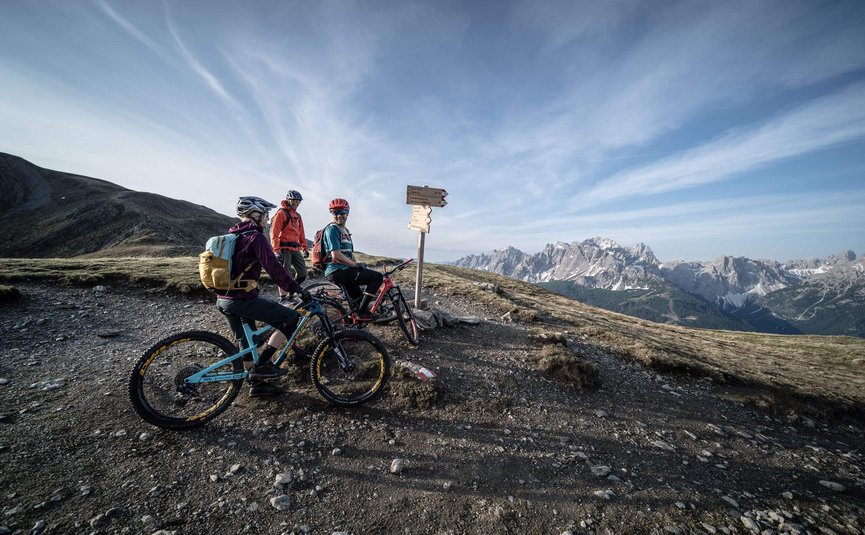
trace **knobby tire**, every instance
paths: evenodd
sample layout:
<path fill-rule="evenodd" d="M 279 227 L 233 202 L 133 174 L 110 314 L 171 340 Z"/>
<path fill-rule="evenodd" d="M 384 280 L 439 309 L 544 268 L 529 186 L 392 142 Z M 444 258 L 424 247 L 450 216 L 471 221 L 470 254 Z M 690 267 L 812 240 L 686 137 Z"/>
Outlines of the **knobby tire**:
<path fill-rule="evenodd" d="M 380 395 L 389 378 L 390 370 L 390 359 L 385 345 L 369 332 L 352 329 L 347 329 L 335 332 L 333 339 L 324 339 L 316 349 L 310 364 L 310 373 L 313 384 L 322 396 L 334 405 L 347 407 L 359 405 L 371 401 Z M 345 353 L 353 368 L 348 370 L 342 368 L 334 349 L 337 344 Z"/>
<path fill-rule="evenodd" d="M 222 381 L 183 386 L 184 378 L 239 351 L 229 340 L 215 333 L 199 331 L 189 331 L 172 335 L 151 346 L 140 358 L 134 367 L 129 382 L 129 398 L 136 413 L 149 424 L 168 429 L 185 429 L 199 426 L 215 418 L 227 409 L 238 395 L 243 380 Z M 238 373 L 244 370 L 242 359 L 236 359 L 215 372 Z"/>
<path fill-rule="evenodd" d="M 398 288 L 394 288 L 391 292 L 391 299 L 393 303 L 395 313 L 400 327 L 409 343 L 415 346 L 419 346 L 420 336 L 420 331 L 411 309 L 407 303 L 402 293 Z"/>

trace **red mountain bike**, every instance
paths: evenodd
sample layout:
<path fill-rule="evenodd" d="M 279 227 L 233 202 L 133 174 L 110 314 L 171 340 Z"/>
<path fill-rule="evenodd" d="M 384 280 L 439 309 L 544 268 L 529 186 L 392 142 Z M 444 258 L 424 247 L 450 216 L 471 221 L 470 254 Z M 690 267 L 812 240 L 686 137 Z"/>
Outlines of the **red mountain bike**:
<path fill-rule="evenodd" d="M 351 299 L 344 287 L 327 281 L 310 284 L 305 289 L 320 298 L 329 318 L 332 324 L 363 328 L 369 323 L 380 324 L 389 323 L 396 320 L 409 343 L 418 346 L 420 338 L 419 329 L 411 309 L 397 284 L 393 280 L 392 275 L 410 265 L 414 259 L 410 259 L 383 273 L 383 281 L 376 297 L 369 309 L 372 319 L 359 319 L 357 313 L 359 301 Z"/>

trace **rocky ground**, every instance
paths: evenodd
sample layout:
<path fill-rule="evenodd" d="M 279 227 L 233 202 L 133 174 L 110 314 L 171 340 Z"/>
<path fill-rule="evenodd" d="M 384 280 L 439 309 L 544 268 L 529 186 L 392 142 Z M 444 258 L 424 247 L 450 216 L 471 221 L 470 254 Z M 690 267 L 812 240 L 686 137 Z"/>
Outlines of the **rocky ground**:
<path fill-rule="evenodd" d="M 172 433 L 146 425 L 131 409 L 125 386 L 133 363 L 151 343 L 175 330 L 214 329 L 228 334 L 211 301 L 110 286 L 98 289 L 18 285 L 23 300 L 0 305 L 0 533 L 351 533 L 865 533 L 865 430 L 862 423 L 765 412 L 739 402 L 738 392 L 704 379 L 660 374 L 612 354 L 592 340 L 567 336 L 569 349 L 599 367 L 600 387 L 583 392 L 550 380 L 534 367 L 542 346 L 533 332 L 567 332 L 567 324 L 506 322 L 499 311 L 443 295 L 427 296 L 431 304 L 454 313 L 478 315 L 482 323 L 424 331 L 419 349 L 403 343 L 396 325 L 377 328 L 395 360 L 409 360 L 437 371 L 436 401 L 411 399 L 391 391 L 373 404 L 352 410 L 331 407 L 318 396 L 300 369 L 283 381 L 290 393 L 275 400 L 252 400 L 244 392 L 224 415 L 199 430 Z"/>

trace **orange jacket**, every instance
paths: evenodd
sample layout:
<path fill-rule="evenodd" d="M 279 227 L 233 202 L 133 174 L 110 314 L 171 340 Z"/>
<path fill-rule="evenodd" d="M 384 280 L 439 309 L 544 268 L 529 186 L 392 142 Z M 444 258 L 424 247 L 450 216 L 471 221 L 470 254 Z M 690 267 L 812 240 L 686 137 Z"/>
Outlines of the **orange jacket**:
<path fill-rule="evenodd" d="M 288 204 L 286 200 L 282 200 L 280 209 L 276 212 L 271 221 L 271 244 L 275 253 L 285 250 L 294 251 L 307 251 L 308 247 L 306 241 L 302 218 L 296 210 L 289 208 Z"/>

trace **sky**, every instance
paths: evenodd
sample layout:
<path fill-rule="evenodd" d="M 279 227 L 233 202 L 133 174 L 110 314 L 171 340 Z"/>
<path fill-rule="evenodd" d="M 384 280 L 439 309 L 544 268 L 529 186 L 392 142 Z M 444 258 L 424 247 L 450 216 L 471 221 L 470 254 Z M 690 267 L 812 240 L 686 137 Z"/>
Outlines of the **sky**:
<path fill-rule="evenodd" d="M 238 195 L 257 195 L 276 203 L 291 189 L 300 190 L 307 237 L 330 220 L 326 203 L 333 197 L 347 198 L 353 207 L 348 222 L 357 251 L 405 258 L 418 256 L 419 233 L 408 228 L 412 207 L 406 204 L 406 185 L 445 188 L 448 205 L 432 209 L 430 232 L 425 235 L 425 260 L 440 262 L 511 246 L 533 254 L 548 244 L 604 236 L 625 245 L 646 243 L 661 260 L 709 260 L 724 255 L 785 260 L 827 256 L 848 248 L 865 254 L 865 3 L 859 0 L 597 1 L 160 0 L 3 0 L 0 4 L 0 149 L 43 167 L 100 178 L 133 189 L 191 201 L 232 216 Z"/>

